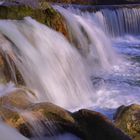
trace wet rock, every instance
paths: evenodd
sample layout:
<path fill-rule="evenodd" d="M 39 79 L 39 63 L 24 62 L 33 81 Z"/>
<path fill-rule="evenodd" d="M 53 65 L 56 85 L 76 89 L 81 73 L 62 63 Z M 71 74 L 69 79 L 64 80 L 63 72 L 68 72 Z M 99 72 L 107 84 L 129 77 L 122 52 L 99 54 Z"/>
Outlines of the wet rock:
<path fill-rule="evenodd" d="M 17 85 L 25 85 L 24 79 L 23 78 L 16 66 L 12 59 L 11 60 L 10 55 L 6 54 L 4 54 L 1 52 L 0 51 L 0 55 L 2 62 L 3 60 L 3 65 L 0 65 L 1 81 L 0 83 L 5 84 L 9 82 L 12 82 L 16 84 Z"/>
<path fill-rule="evenodd" d="M 24 108 L 23 104 L 26 105 L 26 103 L 21 103 L 21 108 L 19 103 L 15 103 L 11 105 L 20 108 L 20 110 L 16 110 L 12 108 L 7 108 L 7 106 L 0 105 L 0 115 L 4 122 L 17 129 L 25 136 L 31 138 L 29 137 L 48 136 L 52 136 L 61 134 L 66 133 L 70 133 L 78 137 L 82 140 L 129 140 L 131 139 L 127 136 L 120 130 L 113 125 L 111 121 L 110 121 L 105 117 L 101 114 L 96 112 L 84 109 L 74 113 L 72 113 L 62 108 L 51 103 L 45 103 L 27 104 L 28 107 Z"/>
<path fill-rule="evenodd" d="M 29 128 L 30 128 L 30 124 L 28 124 L 24 118 L 24 116 L 23 118 L 20 114 L 13 110 L 9 108 L 2 106 L 0 108 L 0 115 L 2 120 L 7 124 L 12 127 L 17 129 L 18 131 L 19 129 L 19 132 L 27 137 L 31 137 L 31 132 Z"/>
<path fill-rule="evenodd" d="M 122 130 L 127 134 L 133 138 L 135 140 L 139 140 L 140 138 L 140 105 L 134 104 L 133 104 L 129 106 L 122 106 L 119 108 L 118 109 L 114 119 L 115 119 L 115 125 Z"/>
<path fill-rule="evenodd" d="M 107 119 L 106 117 L 101 114 L 97 112 L 92 111 L 84 109 L 81 110 L 73 114 L 74 118 L 78 125 L 80 130 L 83 132 L 84 136 L 84 140 L 132 140 L 120 130 L 114 126 L 112 122 Z"/>
<path fill-rule="evenodd" d="M 22 20 L 24 17 L 29 16 L 44 24 L 45 24 L 54 29 L 66 35 L 68 34 L 67 32 L 67 28 L 62 16 L 57 12 L 45 1 L 46 2 L 41 1 L 39 4 L 39 6 L 35 8 L 28 5 L 29 4 L 24 3 L 20 3 L 16 5 L 14 4 L 8 4 L 0 5 L 0 19 L 11 19 Z"/>
<path fill-rule="evenodd" d="M 30 102 L 29 105 L 26 101 L 26 103 L 12 103 L 13 106 L 8 107 L 3 105 L 0 105 L 0 115 L 3 121 L 5 122 L 12 127 L 13 127 L 20 131 L 19 132 L 25 136 L 31 138 L 29 137 L 48 136 L 53 136 L 61 133 L 68 132 L 70 131 L 67 129 L 75 129 L 73 124 L 76 123 L 71 115 L 71 113 L 57 106 L 50 103 L 39 103 L 30 105 Z M 31 106 L 25 109 L 24 106 L 27 106 Z M 14 105 L 17 107 L 18 105 L 18 109 L 16 108 L 15 110 Z"/>
<path fill-rule="evenodd" d="M 73 118 L 71 113 L 68 111 L 58 106 L 51 103 L 39 103 L 31 106 L 28 110 L 30 112 L 37 118 L 39 118 L 40 124 L 42 125 L 42 129 L 44 126 L 44 135 L 51 136 L 56 135 L 62 133 L 68 132 L 73 133 L 78 132 L 75 122 L 74 118 Z"/>
<path fill-rule="evenodd" d="M 29 106 L 33 104 L 31 101 L 31 99 L 35 98 L 35 94 L 31 91 L 25 88 L 17 88 L 13 89 L 13 91 L 8 91 L 10 92 L 5 94 L 7 95 L 2 95 L 4 96 L 0 97 L 0 106 L 4 106 L 6 107 L 16 109 L 14 108 L 19 109 L 25 109 L 29 107 Z"/>

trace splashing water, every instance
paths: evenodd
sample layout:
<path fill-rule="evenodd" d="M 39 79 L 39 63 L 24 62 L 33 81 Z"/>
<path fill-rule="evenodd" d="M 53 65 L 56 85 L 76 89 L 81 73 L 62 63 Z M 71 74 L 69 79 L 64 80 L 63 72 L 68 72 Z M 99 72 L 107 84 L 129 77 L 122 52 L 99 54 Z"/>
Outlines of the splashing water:
<path fill-rule="evenodd" d="M 121 105 L 128 105 L 134 103 L 140 103 L 139 93 L 140 93 L 139 83 L 140 75 L 139 76 L 140 70 L 139 60 L 140 54 L 140 40 L 139 36 L 135 36 L 140 34 L 138 23 L 140 22 L 140 8 L 115 8 L 109 9 L 105 8 L 98 11 L 92 12 L 82 12 L 80 9 L 68 7 L 67 9 L 68 11 L 58 6 L 54 6 L 65 18 L 72 31 L 74 30 L 77 32 L 76 28 L 80 24 L 82 27 L 81 18 L 88 24 L 89 22 L 92 24 L 89 24 L 90 30 L 92 30 L 92 26 L 102 31 L 102 34 L 104 34 L 107 39 L 102 39 L 102 35 L 99 35 L 98 38 L 101 43 L 106 45 L 102 51 L 107 51 L 107 55 L 112 56 L 108 58 L 115 61 L 117 65 L 111 65 L 112 68 L 108 67 L 111 71 L 108 73 L 106 71 L 98 75 L 94 72 L 92 76 L 92 79 L 96 93 L 97 99 L 92 105 L 94 109 L 101 108 L 106 108 L 113 109 L 118 107 Z M 119 54 L 114 54 L 107 48 L 110 43 L 111 51 L 113 47 L 116 52 Z M 95 32 L 96 35 L 91 35 L 95 39 L 98 34 Z M 96 47 L 98 48 L 104 45 L 97 46 L 97 42 Z M 107 46 L 106 42 L 110 42 Z M 69 21 L 69 16 L 72 18 Z M 105 57 L 101 57 L 102 60 Z M 119 60 L 119 63 L 116 62 Z"/>

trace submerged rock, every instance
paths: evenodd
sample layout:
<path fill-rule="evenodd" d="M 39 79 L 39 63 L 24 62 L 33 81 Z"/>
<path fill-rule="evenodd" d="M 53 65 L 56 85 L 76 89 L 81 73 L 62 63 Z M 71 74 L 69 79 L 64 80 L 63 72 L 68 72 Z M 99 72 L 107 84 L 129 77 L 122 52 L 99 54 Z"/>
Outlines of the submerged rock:
<path fill-rule="evenodd" d="M 118 109 L 114 119 L 115 119 L 115 125 L 122 130 L 127 134 L 133 138 L 135 140 L 139 140 L 140 138 L 140 105 L 134 104 L 133 104 L 129 106 L 122 106 L 119 108 Z"/>

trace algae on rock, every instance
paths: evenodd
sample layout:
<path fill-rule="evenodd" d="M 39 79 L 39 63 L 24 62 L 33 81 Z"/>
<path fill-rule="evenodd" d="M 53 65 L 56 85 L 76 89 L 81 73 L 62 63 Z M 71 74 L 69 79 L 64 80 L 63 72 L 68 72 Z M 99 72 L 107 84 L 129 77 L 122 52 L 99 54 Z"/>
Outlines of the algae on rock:
<path fill-rule="evenodd" d="M 129 106 L 122 106 L 119 108 L 118 109 L 118 110 L 114 119 L 115 119 L 115 123 L 117 127 L 124 131 L 124 132 L 130 136 L 135 140 L 138 140 L 136 139 L 140 138 L 140 105 L 134 104 L 133 104 Z"/>

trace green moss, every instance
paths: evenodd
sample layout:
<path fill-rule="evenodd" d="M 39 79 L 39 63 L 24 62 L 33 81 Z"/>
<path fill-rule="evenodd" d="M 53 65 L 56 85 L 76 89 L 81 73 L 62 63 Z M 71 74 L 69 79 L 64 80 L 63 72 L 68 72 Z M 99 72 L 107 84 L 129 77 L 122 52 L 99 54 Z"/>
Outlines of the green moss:
<path fill-rule="evenodd" d="M 122 130 L 131 137 L 134 138 L 137 136 L 139 136 L 140 128 L 140 106 L 135 104 L 128 106 L 123 108 L 118 111 L 118 114 L 115 121 L 115 125 Z"/>
<path fill-rule="evenodd" d="M 62 34 L 67 35 L 67 30 L 64 22 L 62 21 L 64 21 L 61 15 L 54 10 L 48 3 L 41 3 L 39 7 L 40 8 L 35 9 L 27 6 L 21 6 L 23 5 L 17 6 L 12 6 L 8 7 L 4 6 L 0 6 L 0 19 L 8 19 L 17 20 L 21 20 L 25 17 L 29 16 L 36 20 L 53 28 L 58 31 L 64 33 Z"/>
<path fill-rule="evenodd" d="M 21 117 L 17 114 L 16 114 L 12 116 L 12 120 L 13 122 L 17 122 L 20 118 Z"/>

